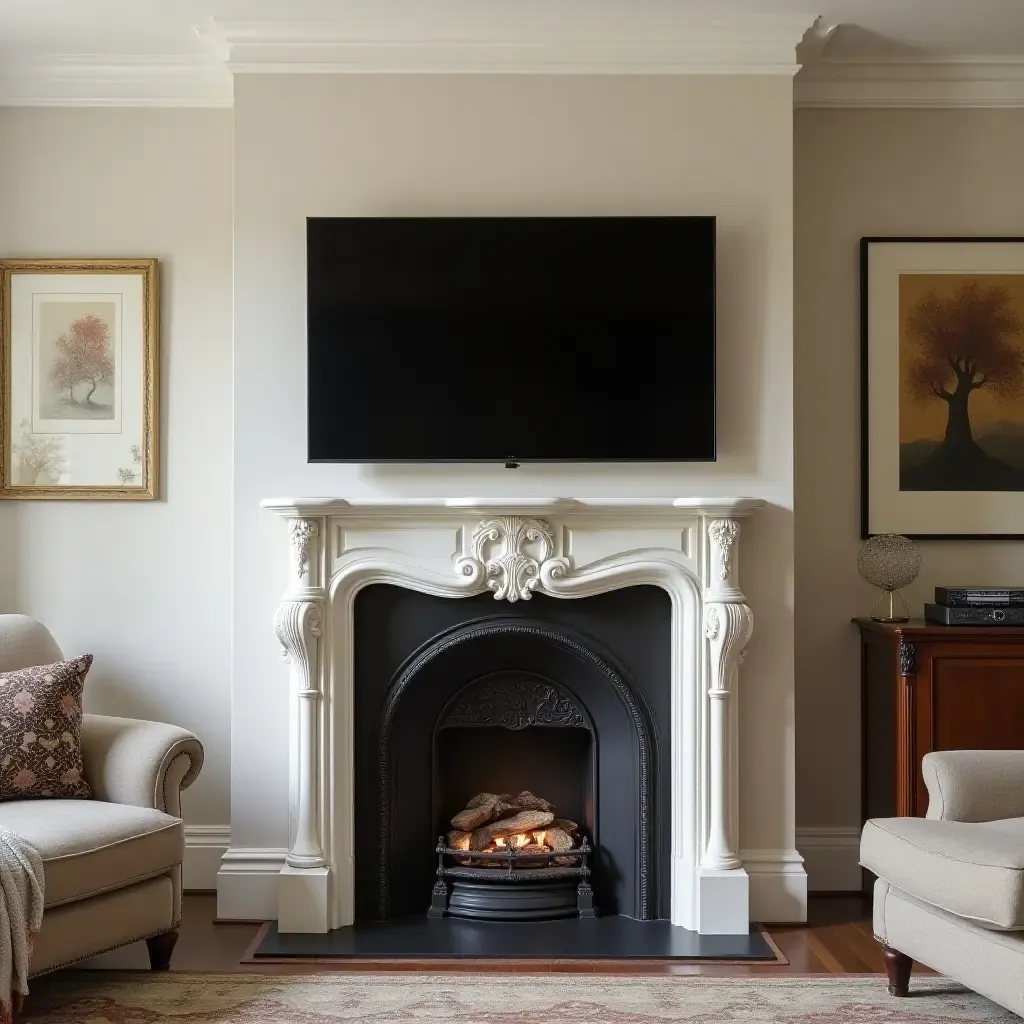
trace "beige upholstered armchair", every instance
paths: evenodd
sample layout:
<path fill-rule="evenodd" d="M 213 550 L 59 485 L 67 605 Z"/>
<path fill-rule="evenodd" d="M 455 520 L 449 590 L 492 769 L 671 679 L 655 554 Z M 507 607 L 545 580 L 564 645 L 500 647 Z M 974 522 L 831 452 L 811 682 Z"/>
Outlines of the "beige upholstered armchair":
<path fill-rule="evenodd" d="M 906 997 L 914 959 L 931 967 L 1019 1014 L 1024 1014 L 1024 751 L 999 750 L 930 752 L 923 758 L 922 771 L 929 795 L 927 818 L 874 819 L 865 824 L 861 844 L 861 863 L 878 876 L 874 890 L 874 933 L 883 944 L 891 994 Z"/>
<path fill-rule="evenodd" d="M 41 853 L 44 869 L 45 907 L 42 927 L 34 945 L 30 974 L 39 974 L 138 940 L 147 940 L 152 968 L 159 970 L 168 968 L 181 915 L 181 871 L 184 853 L 184 827 L 180 815 L 180 792 L 195 780 L 203 763 L 203 748 L 195 736 L 183 729 L 158 723 L 85 714 L 82 740 L 86 775 L 94 799 L 20 800 L 0 803 L 0 824 L 25 837 Z M 50 633 L 40 622 L 22 615 L 0 615 L 0 672 L 61 661 L 63 655 Z"/>

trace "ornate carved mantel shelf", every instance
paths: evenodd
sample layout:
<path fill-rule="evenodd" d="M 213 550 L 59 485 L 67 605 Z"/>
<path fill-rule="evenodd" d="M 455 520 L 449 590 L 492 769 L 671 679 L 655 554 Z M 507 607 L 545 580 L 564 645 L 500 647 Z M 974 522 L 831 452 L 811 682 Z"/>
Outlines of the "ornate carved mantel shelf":
<path fill-rule="evenodd" d="M 672 922 L 705 933 L 745 933 L 749 923 L 748 880 L 738 854 L 738 766 L 735 680 L 753 626 L 752 613 L 738 584 L 740 522 L 764 504 L 752 498 L 555 500 L 282 498 L 263 501 L 263 507 L 285 518 L 291 559 L 288 584 L 275 619 L 276 633 L 289 659 L 295 701 L 293 777 L 295 835 L 279 883 L 279 928 L 283 931 L 323 931 L 353 922 L 353 603 L 364 586 L 383 582 L 453 599 L 491 591 L 498 601 L 529 601 L 535 592 L 572 600 L 636 585 L 656 585 L 668 592 L 672 606 L 671 698 Z"/>

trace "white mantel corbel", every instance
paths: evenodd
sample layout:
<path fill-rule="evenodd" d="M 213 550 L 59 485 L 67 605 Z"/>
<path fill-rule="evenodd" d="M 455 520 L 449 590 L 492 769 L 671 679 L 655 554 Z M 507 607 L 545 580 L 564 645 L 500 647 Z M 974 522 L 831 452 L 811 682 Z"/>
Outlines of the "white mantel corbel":
<path fill-rule="evenodd" d="M 266 500 L 263 505 L 287 520 L 290 564 L 288 584 L 275 618 L 275 631 L 289 659 L 293 714 L 293 837 L 279 881 L 279 930 L 319 932 L 354 922 L 354 794 L 351 759 L 354 714 L 353 609 L 358 590 L 375 582 L 398 585 L 443 597 L 458 598 L 491 591 L 499 601 L 531 600 L 535 592 L 572 600 L 635 585 L 660 585 L 672 601 L 671 704 L 671 916 L 673 923 L 705 933 L 745 933 L 749 926 L 749 883 L 738 853 L 737 670 L 752 630 L 752 614 L 738 583 L 740 522 L 764 503 L 753 499 L 575 500 L 536 501 L 424 500 L 364 501 L 314 498 Z"/>

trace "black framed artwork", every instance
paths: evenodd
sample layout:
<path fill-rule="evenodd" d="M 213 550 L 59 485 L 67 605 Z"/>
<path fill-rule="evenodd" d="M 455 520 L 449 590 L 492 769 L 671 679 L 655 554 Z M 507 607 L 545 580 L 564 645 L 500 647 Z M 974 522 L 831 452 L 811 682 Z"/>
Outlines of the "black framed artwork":
<path fill-rule="evenodd" d="M 862 537 L 894 532 L 918 539 L 1024 539 L 1024 238 L 982 237 L 866 237 L 861 239 Z"/>

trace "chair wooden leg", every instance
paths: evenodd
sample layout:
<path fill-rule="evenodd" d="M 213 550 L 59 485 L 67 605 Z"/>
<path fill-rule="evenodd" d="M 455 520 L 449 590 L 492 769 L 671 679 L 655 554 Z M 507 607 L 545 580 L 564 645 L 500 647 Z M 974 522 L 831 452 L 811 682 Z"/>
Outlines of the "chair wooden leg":
<path fill-rule="evenodd" d="M 906 997 L 909 992 L 909 985 L 913 963 L 912 958 L 897 950 L 884 946 L 882 951 L 884 963 L 889 983 L 888 988 L 889 994 L 896 997 Z"/>
<path fill-rule="evenodd" d="M 171 957 L 178 938 L 178 933 L 175 929 L 162 934 L 146 939 L 152 971 L 164 971 L 169 969 Z"/>

